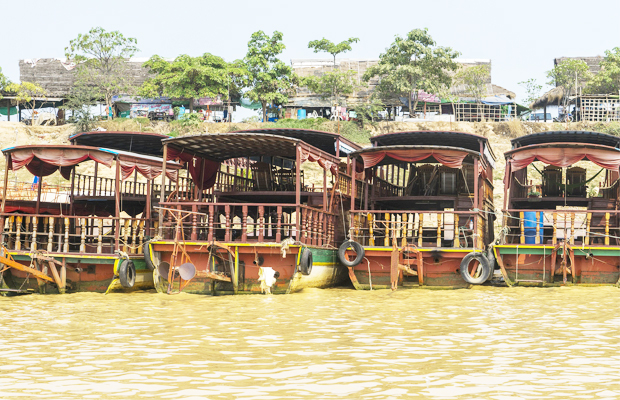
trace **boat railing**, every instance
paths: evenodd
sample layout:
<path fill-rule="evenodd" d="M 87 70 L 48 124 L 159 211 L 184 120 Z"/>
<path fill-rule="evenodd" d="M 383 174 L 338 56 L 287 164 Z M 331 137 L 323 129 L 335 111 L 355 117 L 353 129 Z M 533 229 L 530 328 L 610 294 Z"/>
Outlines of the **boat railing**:
<path fill-rule="evenodd" d="M 60 253 L 97 254 L 113 254 L 117 249 L 129 254 L 142 254 L 142 246 L 146 236 L 153 232 L 155 227 L 150 228 L 145 218 L 125 218 L 82 216 L 59 216 L 5 213 L 0 215 L 0 225 L 4 228 L 2 233 L 4 242 L 9 250 L 36 252 Z"/>
<path fill-rule="evenodd" d="M 481 216 L 481 212 L 467 211 L 419 211 L 405 210 L 401 211 L 391 210 L 363 210 L 363 211 L 350 211 L 350 237 L 364 246 L 393 246 L 400 247 L 410 244 L 421 247 L 483 248 L 484 245 L 482 241 L 483 231 L 482 218 L 475 218 Z"/>
<path fill-rule="evenodd" d="M 338 177 L 337 188 L 341 194 L 345 195 L 350 197 L 352 192 L 351 187 L 351 176 L 348 174 L 339 171 Z M 358 199 L 362 198 L 366 190 L 367 182 L 357 179 L 355 189 L 356 195 L 354 196 Z"/>
<path fill-rule="evenodd" d="M 9 181 L 7 185 L 6 198 L 8 200 L 31 201 L 36 201 L 38 195 L 39 183 L 12 181 L 14 182 Z M 41 187 L 41 202 L 60 203 L 69 203 L 70 185 L 64 184 L 49 184 L 44 182 Z M 3 193 L 3 188 L 0 187 L 0 193 Z"/>
<path fill-rule="evenodd" d="M 230 242 L 282 242 L 288 238 L 306 245 L 325 246 L 336 244 L 334 235 L 337 214 L 302 205 L 286 204 L 226 203 L 166 202 L 161 204 L 159 211 L 164 213 L 164 224 L 161 228 L 164 239 L 217 241 Z"/>
<path fill-rule="evenodd" d="M 511 244 L 549 244 L 556 245 L 560 242 L 564 241 L 570 244 L 592 245 L 596 244 L 601 245 L 620 244 L 620 230 L 617 225 L 620 221 L 620 210 L 577 210 L 573 209 L 555 210 L 510 209 L 504 212 L 503 226 L 507 228 L 503 233 L 505 237 L 504 242 Z"/>

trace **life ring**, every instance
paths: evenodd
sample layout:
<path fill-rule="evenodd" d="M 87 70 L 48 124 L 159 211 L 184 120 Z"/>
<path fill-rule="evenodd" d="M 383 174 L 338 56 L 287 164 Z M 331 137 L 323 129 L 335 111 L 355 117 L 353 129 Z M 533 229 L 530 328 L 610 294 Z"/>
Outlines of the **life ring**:
<path fill-rule="evenodd" d="M 135 267 L 133 261 L 125 259 L 120 262 L 119 270 L 118 268 L 119 279 L 122 286 L 126 288 L 132 288 L 135 283 L 136 272 Z"/>
<path fill-rule="evenodd" d="M 313 256 L 311 251 L 307 248 L 305 249 L 304 249 L 300 257 L 300 261 L 299 266 L 300 272 L 304 275 L 310 275 L 312 270 L 313 264 Z"/>
<path fill-rule="evenodd" d="M 461 262 L 460 267 L 460 273 L 462 277 L 467 283 L 472 284 L 481 284 L 487 281 L 493 272 L 490 265 L 489 260 L 482 252 L 471 252 L 465 256 Z M 482 269 L 479 276 L 475 277 L 470 274 L 469 267 L 470 263 L 475 260 L 479 262 L 481 269 Z"/>
<path fill-rule="evenodd" d="M 151 271 L 155 270 L 155 267 L 153 263 L 151 249 L 150 242 L 145 242 L 142 247 L 145 263 L 148 269 Z"/>
<path fill-rule="evenodd" d="M 365 251 L 363 246 L 357 242 L 352 240 L 347 240 L 343 242 L 338 251 L 338 255 L 340 262 L 344 265 L 348 267 L 353 267 L 357 265 L 361 262 L 365 255 Z M 350 248 L 356 253 L 356 258 L 352 261 L 349 260 L 346 255 L 346 251 Z"/>

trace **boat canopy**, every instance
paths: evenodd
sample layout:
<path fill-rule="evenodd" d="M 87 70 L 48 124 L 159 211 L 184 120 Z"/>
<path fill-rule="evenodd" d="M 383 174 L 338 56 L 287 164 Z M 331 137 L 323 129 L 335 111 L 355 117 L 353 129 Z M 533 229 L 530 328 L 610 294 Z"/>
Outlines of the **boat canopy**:
<path fill-rule="evenodd" d="M 450 168 L 461 168 L 464 159 L 469 155 L 479 157 L 481 153 L 469 149 L 447 146 L 389 146 L 368 148 L 355 152 L 351 156 L 362 160 L 364 169 L 373 167 L 377 165 L 389 164 L 397 162 L 430 162 L 435 161 Z"/>
<path fill-rule="evenodd" d="M 28 145 L 2 149 L 3 153 L 8 156 L 8 169 L 16 171 L 24 167 L 35 176 L 48 176 L 59 170 L 64 179 L 69 179 L 71 172 L 75 166 L 85 161 L 92 160 L 109 168 L 117 158 L 121 168 L 122 180 L 128 179 L 135 170 L 148 179 L 154 179 L 162 173 L 162 159 L 160 158 L 127 152 L 87 146 L 73 145 Z M 176 181 L 181 164 L 171 162 L 170 169 L 166 174 L 171 180 Z"/>
<path fill-rule="evenodd" d="M 312 130 L 291 128 L 265 128 L 261 129 L 240 130 L 232 133 L 254 133 L 267 134 L 286 137 L 303 140 L 306 143 L 329 154 L 334 155 L 338 154 L 344 156 L 363 147 L 336 133 Z"/>
<path fill-rule="evenodd" d="M 128 132 L 106 131 L 94 131 L 90 132 L 83 132 L 70 136 L 69 141 L 75 145 L 83 145 L 87 146 L 112 148 L 135 153 L 145 154 L 162 157 L 163 156 L 162 145 L 162 140 L 168 138 L 169 136 L 161 134 L 149 132 Z"/>
<path fill-rule="evenodd" d="M 200 189 L 207 189 L 215 184 L 217 173 L 222 162 L 233 159 L 260 156 L 277 156 L 293 159 L 297 159 L 297 148 L 299 148 L 299 153 L 301 163 L 308 161 L 316 162 L 323 168 L 330 171 L 335 175 L 338 171 L 339 158 L 310 145 L 301 140 L 280 136 L 256 133 L 225 133 L 223 134 L 206 134 L 186 136 L 167 139 L 162 142 L 168 146 L 167 155 L 167 160 L 179 160 L 188 164 L 188 168 L 193 180 Z"/>
<path fill-rule="evenodd" d="M 586 131 L 550 131 L 546 132 L 535 133 L 512 139 L 511 142 L 513 149 L 530 145 L 550 143 L 581 143 L 594 144 L 612 147 L 620 148 L 620 137 L 598 132 Z"/>
<path fill-rule="evenodd" d="M 544 163 L 558 167 L 567 167 L 580 161 L 586 159 L 603 168 L 614 171 L 618 171 L 620 167 L 620 150 L 612 147 L 593 144 L 575 143 L 547 143 L 549 144 L 532 145 L 519 148 L 510 151 L 505 154 L 512 170 L 515 171 L 525 168 L 534 161 L 540 161 Z"/>

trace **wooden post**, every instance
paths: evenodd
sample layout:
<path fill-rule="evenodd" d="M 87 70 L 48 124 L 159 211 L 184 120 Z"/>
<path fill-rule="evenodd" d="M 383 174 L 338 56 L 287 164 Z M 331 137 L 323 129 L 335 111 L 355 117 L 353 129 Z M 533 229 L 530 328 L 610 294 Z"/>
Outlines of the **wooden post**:
<path fill-rule="evenodd" d="M 459 214 L 454 213 L 454 226 L 453 243 L 453 247 L 460 248 L 459 231 Z"/>
<path fill-rule="evenodd" d="M 419 225 L 418 230 L 419 228 L 418 235 L 418 247 L 422 247 L 423 243 L 423 213 L 419 213 L 418 215 Z"/>
<path fill-rule="evenodd" d="M 54 223 L 54 219 L 53 217 L 49 217 L 45 219 L 47 219 L 48 229 L 48 235 L 47 250 L 48 252 L 52 252 L 53 248 L 53 243 Z"/>
<path fill-rule="evenodd" d="M 63 295 L 66 289 L 66 258 L 63 258 L 60 272 L 61 286 L 62 290 L 60 293 Z"/>
<path fill-rule="evenodd" d="M 406 213 L 402 213 L 401 219 L 402 225 L 402 233 L 401 246 L 404 247 L 407 245 L 407 227 L 408 219 L 407 221 L 408 216 Z"/>
<path fill-rule="evenodd" d="M 591 225 L 592 213 L 587 213 L 586 222 L 586 230 L 585 245 L 589 245 L 590 235 L 590 229 Z"/>
<path fill-rule="evenodd" d="M 75 181 L 76 167 L 74 166 L 71 171 L 71 177 L 70 198 L 70 202 L 69 215 L 74 215 L 74 199 L 75 193 L 74 189 Z M 40 181 L 40 185 L 41 187 L 41 183 Z M 94 163 L 97 164 L 97 162 Z"/>
<path fill-rule="evenodd" d="M 81 234 L 80 249 L 80 253 L 84 253 L 85 251 L 85 242 L 87 226 L 85 217 L 81 219 L 78 220 L 82 223 L 80 224 L 81 230 Z"/>
<path fill-rule="evenodd" d="M 479 208 L 479 204 L 478 200 L 479 196 L 479 175 L 478 166 L 479 162 L 477 157 L 475 157 L 474 160 L 474 208 Z"/>
<path fill-rule="evenodd" d="M 325 169 L 323 169 L 323 206 L 322 208 L 324 212 L 327 211 L 328 207 L 327 200 L 327 170 Z"/>
<path fill-rule="evenodd" d="M 389 212 L 384 214 L 385 218 L 385 229 L 384 246 L 389 246 L 390 230 L 390 216 Z"/>
<path fill-rule="evenodd" d="M 70 222 L 69 218 L 65 217 L 64 220 L 64 229 L 65 227 L 64 236 L 64 245 L 63 252 L 68 253 L 69 251 L 69 238 Z"/>
<path fill-rule="evenodd" d="M 351 202 L 350 211 L 353 211 L 355 208 L 356 183 L 355 177 L 356 165 L 356 157 L 352 157 L 351 179 Z"/>
<path fill-rule="evenodd" d="M 553 212 L 553 231 L 552 244 L 555 246 L 557 243 L 557 213 L 555 212 Z M 552 273 L 551 275 L 553 275 Z"/>
<path fill-rule="evenodd" d="M 37 199 L 35 209 L 35 214 L 39 214 L 40 210 L 41 195 L 42 189 L 42 176 L 37 177 L 39 178 L 37 189 Z"/>
<path fill-rule="evenodd" d="M 17 216 L 16 219 L 16 233 L 15 246 L 15 250 L 21 250 L 21 232 L 22 216 Z"/>
<path fill-rule="evenodd" d="M 103 222 L 102 218 L 97 220 L 98 224 L 98 228 L 97 247 L 97 254 L 101 254 L 102 253 L 103 233 Z"/>
<path fill-rule="evenodd" d="M 151 183 L 152 185 L 152 181 L 151 179 L 147 179 L 146 188 L 146 202 L 145 209 L 146 231 L 146 235 L 150 237 L 151 221 L 151 212 L 152 204 L 151 206 L 152 196 L 152 188 Z"/>
<path fill-rule="evenodd" d="M 37 250 L 37 217 L 35 216 L 33 217 L 32 218 L 32 232 L 31 251 L 33 251 L 33 252 Z"/>
<path fill-rule="evenodd" d="M 116 163 L 115 186 L 115 242 L 114 249 L 119 251 L 120 226 L 120 182 L 121 177 L 120 164 L 120 155 L 116 155 Z"/>
<path fill-rule="evenodd" d="M 160 208 L 165 201 L 165 181 L 166 177 L 167 155 L 168 151 L 167 144 L 164 143 L 163 152 L 162 179 L 159 202 Z M 164 213 L 165 211 L 160 209 L 158 212 L 159 230 L 158 235 L 163 237 L 163 225 Z"/>
<path fill-rule="evenodd" d="M 373 214 L 369 212 L 367 217 L 368 221 L 369 231 L 369 243 L 370 247 L 375 245 L 374 226 L 374 216 Z"/>
<path fill-rule="evenodd" d="M 535 244 L 540 244 L 540 226 L 542 222 L 543 221 L 539 221 L 540 213 L 541 212 L 536 212 L 535 215 L 536 227 L 536 231 Z"/>
<path fill-rule="evenodd" d="M 442 229 L 441 230 L 442 222 L 442 215 L 443 214 L 439 213 L 437 215 L 437 224 L 438 222 L 437 231 L 437 247 L 441 247 L 441 243 L 442 239 L 441 237 Z"/>
<path fill-rule="evenodd" d="M 1 213 L 4 214 L 5 210 L 5 206 L 7 197 L 8 181 L 8 177 L 10 161 L 10 157 L 11 157 L 9 153 L 5 153 L 5 171 L 4 178 L 3 193 L 1 207 Z"/>
<path fill-rule="evenodd" d="M 264 238 L 264 230 L 265 226 L 264 221 L 265 223 L 264 210 L 264 205 L 263 207 L 262 205 L 258 207 L 258 238 L 259 242 L 263 242 Z"/>
<path fill-rule="evenodd" d="M 93 185 L 92 192 L 92 196 L 95 197 L 97 196 L 97 190 L 98 172 L 98 162 L 95 162 L 94 171 Z"/>
<path fill-rule="evenodd" d="M 524 212 L 520 212 L 519 214 L 520 218 L 519 220 L 520 228 L 520 243 L 523 244 L 525 243 L 524 223 Z"/>
<path fill-rule="evenodd" d="M 296 185 L 295 184 L 296 190 L 295 196 L 296 202 L 296 239 L 299 240 L 301 239 L 301 217 L 300 213 L 301 195 L 301 146 L 299 142 L 296 146 L 296 175 L 295 179 Z M 278 227 L 277 236 L 280 236 L 280 239 L 276 239 L 279 243 L 281 240 L 281 233 L 280 229 L 281 219 L 281 207 L 278 207 Z"/>
<path fill-rule="evenodd" d="M 571 213 L 570 215 L 571 223 L 571 234 L 570 243 L 573 244 L 574 244 L 575 240 L 574 241 L 575 231 L 575 213 Z M 574 268 L 574 265 L 573 266 Z"/>
<path fill-rule="evenodd" d="M 610 244 L 609 235 L 609 227 L 610 213 L 605 213 L 605 245 L 609 245 Z"/>
<path fill-rule="evenodd" d="M 234 268 L 234 272 L 232 275 L 233 293 L 236 294 L 238 293 L 239 273 L 239 257 L 238 246 L 235 246 L 235 253 Z"/>

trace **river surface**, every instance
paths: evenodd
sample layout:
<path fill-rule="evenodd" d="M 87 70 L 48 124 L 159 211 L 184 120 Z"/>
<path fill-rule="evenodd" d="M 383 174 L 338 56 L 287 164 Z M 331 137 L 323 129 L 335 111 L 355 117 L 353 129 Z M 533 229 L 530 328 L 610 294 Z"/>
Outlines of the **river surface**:
<path fill-rule="evenodd" d="M 157 293 L 41 295 L 0 298 L 0 399 L 315 399 L 320 398 L 403 399 L 413 397 L 433 399 L 587 399 L 620 398 L 620 289 L 610 287 L 522 288 L 483 288 L 468 290 L 439 291 L 435 290 L 357 291 L 350 289 L 309 290 L 289 295 L 269 296 L 257 295 L 217 297 L 184 294 L 172 296 Z"/>

